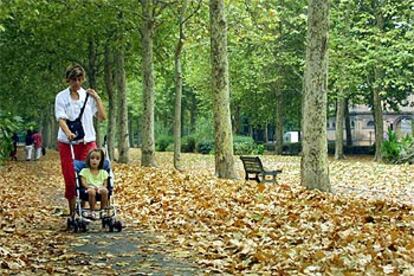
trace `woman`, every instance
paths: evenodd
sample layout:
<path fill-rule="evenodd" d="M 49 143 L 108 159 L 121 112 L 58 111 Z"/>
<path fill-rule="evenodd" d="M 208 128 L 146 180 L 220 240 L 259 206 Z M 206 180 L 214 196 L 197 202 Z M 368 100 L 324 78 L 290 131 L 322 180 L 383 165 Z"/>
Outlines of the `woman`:
<path fill-rule="evenodd" d="M 59 124 L 58 139 L 58 146 L 61 162 L 61 167 L 65 182 L 65 197 L 68 201 L 70 214 L 73 217 L 75 213 L 76 197 L 76 191 L 75 176 L 73 167 L 70 147 L 70 143 L 72 143 L 76 160 L 85 160 L 90 150 L 96 148 L 96 134 L 93 123 L 93 116 L 95 116 L 101 121 L 106 119 L 106 115 L 102 101 L 96 91 L 92 89 L 85 90 L 81 86 L 85 79 L 85 70 L 79 65 L 73 65 L 67 68 L 65 75 L 66 82 L 70 86 L 57 94 L 55 101 L 55 115 Z M 85 135 L 82 140 L 75 139 L 77 137 L 68 127 L 66 120 L 75 120 L 81 113 L 83 106 L 84 109 L 81 120 Z M 85 96 L 89 93 L 89 97 Z"/>

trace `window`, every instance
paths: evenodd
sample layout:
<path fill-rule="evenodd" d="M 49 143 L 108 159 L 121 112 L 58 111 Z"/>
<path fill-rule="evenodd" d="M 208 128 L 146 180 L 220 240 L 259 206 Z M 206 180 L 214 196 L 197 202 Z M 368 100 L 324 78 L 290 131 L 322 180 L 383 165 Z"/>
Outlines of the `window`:
<path fill-rule="evenodd" d="M 369 128 L 373 128 L 375 125 L 374 121 L 370 120 L 372 121 L 368 121 L 367 126 Z"/>

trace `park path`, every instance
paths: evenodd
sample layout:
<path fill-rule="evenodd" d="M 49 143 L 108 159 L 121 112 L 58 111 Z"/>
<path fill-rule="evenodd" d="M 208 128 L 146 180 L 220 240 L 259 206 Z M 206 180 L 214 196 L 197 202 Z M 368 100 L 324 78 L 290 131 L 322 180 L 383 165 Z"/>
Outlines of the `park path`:
<path fill-rule="evenodd" d="M 66 203 L 63 197 L 63 179 L 60 174 L 60 168 L 57 154 L 53 152 L 45 156 L 43 160 L 35 162 L 20 161 L 7 163 L 0 170 L 0 196 L 3 200 L 0 204 L 0 265 L 5 274 L 42 275 L 46 273 L 60 275 L 182 275 L 197 275 L 201 274 L 197 266 L 188 260 L 181 260 L 173 257 L 168 252 L 173 252 L 173 248 L 157 239 L 157 234 L 140 230 L 126 218 L 119 216 L 126 226 L 122 232 L 110 233 L 106 230 L 102 230 L 99 222 L 92 222 L 88 233 L 71 233 L 66 230 Z M 22 187 L 26 187 L 24 193 L 17 193 Z M 30 251 L 23 252 L 23 248 Z"/>

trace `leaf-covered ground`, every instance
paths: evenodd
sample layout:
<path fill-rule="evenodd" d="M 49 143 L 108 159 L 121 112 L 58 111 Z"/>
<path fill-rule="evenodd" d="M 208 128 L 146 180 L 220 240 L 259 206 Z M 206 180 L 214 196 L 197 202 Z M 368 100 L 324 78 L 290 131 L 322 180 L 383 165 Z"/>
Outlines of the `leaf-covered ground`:
<path fill-rule="evenodd" d="M 168 153 L 157 154 L 158 168 L 143 168 L 139 166 L 139 152 L 133 151 L 131 155 L 132 165 L 114 164 L 117 188 L 117 199 L 128 231 L 147 234 L 153 237 L 151 243 L 160 245 L 163 252 L 171 258 L 197 264 L 201 273 L 238 274 L 361 275 L 414 275 L 414 209 L 413 166 L 404 165 L 394 166 L 374 163 L 368 158 L 350 158 L 344 161 L 332 161 L 330 167 L 331 183 L 335 193 L 329 194 L 303 190 L 300 186 L 300 169 L 299 158 L 266 155 L 261 158 L 268 168 L 283 168 L 283 174 L 278 177 L 279 185 L 258 184 L 254 182 L 219 180 L 213 176 L 214 156 L 187 154 L 182 155 L 185 169 L 182 173 L 171 170 L 172 155 Z M 33 163 L 17 162 L 8 164 L 0 170 L 0 268 L 7 273 L 22 271 L 26 273 L 90 273 L 94 271 L 116 274 L 120 272 L 106 263 L 104 258 L 89 261 L 87 265 L 78 263 L 85 256 L 69 243 L 85 245 L 85 238 L 64 231 L 64 218 L 60 216 L 63 187 L 57 155 L 51 152 L 44 161 Z M 155 269 L 151 270 L 148 263 L 143 263 L 142 268 L 136 267 L 121 273 L 157 273 Z M 241 162 L 236 160 L 240 176 L 244 177 Z M 126 261 L 117 263 L 129 269 Z"/>

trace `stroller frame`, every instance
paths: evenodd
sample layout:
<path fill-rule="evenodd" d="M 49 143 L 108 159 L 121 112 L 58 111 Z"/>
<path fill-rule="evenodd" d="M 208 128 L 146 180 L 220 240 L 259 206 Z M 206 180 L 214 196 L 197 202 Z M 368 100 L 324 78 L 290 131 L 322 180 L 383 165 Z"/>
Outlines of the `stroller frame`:
<path fill-rule="evenodd" d="M 104 169 L 108 171 L 109 175 L 107 182 L 107 186 L 109 193 L 108 195 L 109 199 L 109 206 L 103 210 L 95 211 L 91 211 L 90 209 L 82 207 L 85 201 L 81 197 L 80 191 L 82 188 L 80 178 L 78 171 L 79 167 L 85 167 L 85 162 L 83 161 L 75 160 L 74 147 L 73 149 L 74 144 L 70 141 L 71 158 L 72 156 L 73 168 L 75 173 L 76 191 L 76 195 L 75 216 L 67 219 L 67 228 L 76 232 L 87 232 L 90 221 L 102 220 L 102 227 L 105 228 L 108 226 L 110 232 L 117 230 L 118 232 L 122 231 L 123 226 L 121 221 L 117 220 L 117 210 L 115 201 L 114 184 L 114 177 L 109 159 L 107 154 L 105 154 Z M 106 137 L 105 136 L 104 144 L 105 152 L 107 153 Z"/>

